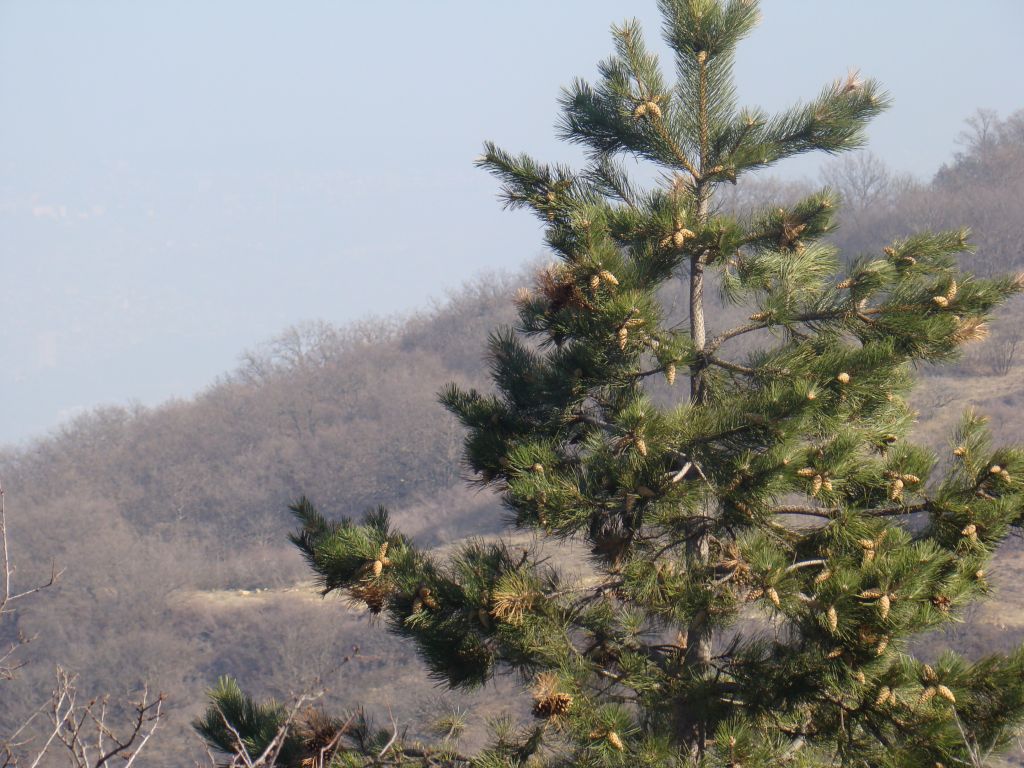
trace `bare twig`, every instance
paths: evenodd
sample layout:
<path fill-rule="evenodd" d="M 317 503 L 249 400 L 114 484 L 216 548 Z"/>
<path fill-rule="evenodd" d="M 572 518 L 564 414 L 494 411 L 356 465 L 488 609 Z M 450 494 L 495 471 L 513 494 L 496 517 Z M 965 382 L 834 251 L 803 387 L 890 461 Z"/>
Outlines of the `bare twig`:
<path fill-rule="evenodd" d="M 823 559 L 813 559 L 815 560 L 810 560 L 793 563 L 784 570 L 787 573 L 793 572 L 802 568 L 826 565 L 826 561 Z"/>
<path fill-rule="evenodd" d="M 676 483 L 684 479 L 689 470 L 693 467 L 693 463 L 688 461 L 678 472 L 673 475 L 671 479 L 672 483 Z"/>
<path fill-rule="evenodd" d="M 388 705 L 388 714 L 393 726 L 393 732 L 391 737 L 378 754 L 378 759 L 383 758 L 385 754 L 389 751 L 397 739 L 398 735 L 398 724 L 393 715 L 390 705 Z"/>

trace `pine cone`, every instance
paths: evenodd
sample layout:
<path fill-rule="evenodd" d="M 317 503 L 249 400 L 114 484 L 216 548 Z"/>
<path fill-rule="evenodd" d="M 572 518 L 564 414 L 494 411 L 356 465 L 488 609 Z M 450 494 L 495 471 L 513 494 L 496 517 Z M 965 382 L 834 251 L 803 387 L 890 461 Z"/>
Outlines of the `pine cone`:
<path fill-rule="evenodd" d="M 628 342 L 628 329 L 624 327 L 617 330 L 617 340 L 620 350 L 625 350 Z"/>
<path fill-rule="evenodd" d="M 813 477 L 812 484 L 812 491 L 811 493 L 812 497 L 816 497 L 822 489 L 824 481 L 822 475 L 817 474 Z"/>
<path fill-rule="evenodd" d="M 676 248 L 680 248 L 684 245 L 686 240 L 696 236 L 694 232 L 684 227 L 681 227 L 674 232 L 672 236 L 672 243 Z"/>
<path fill-rule="evenodd" d="M 931 598 L 932 604 L 939 610 L 944 613 L 948 613 L 950 609 L 952 601 L 947 595 L 937 595 Z"/>
<path fill-rule="evenodd" d="M 826 614 L 828 626 L 831 632 L 834 633 L 838 630 L 838 613 L 835 606 L 830 606 Z"/>
<path fill-rule="evenodd" d="M 384 606 L 387 599 L 392 591 L 389 588 L 379 582 L 363 582 L 350 588 L 349 591 L 352 597 L 364 601 L 371 613 L 376 614 L 380 613 Z"/>
<path fill-rule="evenodd" d="M 568 713 L 573 704 L 573 698 L 570 694 L 557 692 L 540 699 L 537 699 L 532 709 L 532 714 L 536 717 L 546 719 L 559 717 Z"/>
<path fill-rule="evenodd" d="M 438 601 L 433 597 L 431 589 L 422 585 L 418 591 L 418 599 L 420 599 L 423 605 L 429 609 L 434 610 L 438 608 Z"/>
<path fill-rule="evenodd" d="M 872 561 L 876 552 L 877 545 L 869 539 L 860 539 L 860 546 L 864 551 L 863 562 L 867 563 Z"/>
<path fill-rule="evenodd" d="M 624 744 L 618 734 L 614 731 L 609 731 L 607 735 L 607 739 L 610 745 L 617 751 L 622 752 L 625 748 Z"/>
<path fill-rule="evenodd" d="M 872 645 L 877 643 L 878 635 L 867 626 L 863 625 L 858 628 L 858 637 L 860 642 L 865 645 Z"/>
<path fill-rule="evenodd" d="M 891 601 L 888 595 L 883 594 L 878 601 L 879 609 L 879 613 L 882 620 L 885 620 L 889 614 L 891 605 Z"/>
<path fill-rule="evenodd" d="M 878 707 L 884 706 L 889 700 L 889 698 L 892 693 L 891 689 L 887 686 L 882 686 L 879 691 L 874 701 L 875 706 Z"/>
<path fill-rule="evenodd" d="M 893 501 L 899 501 L 903 498 L 904 484 L 903 480 L 899 478 L 896 478 L 891 481 L 889 488 L 889 498 Z"/>

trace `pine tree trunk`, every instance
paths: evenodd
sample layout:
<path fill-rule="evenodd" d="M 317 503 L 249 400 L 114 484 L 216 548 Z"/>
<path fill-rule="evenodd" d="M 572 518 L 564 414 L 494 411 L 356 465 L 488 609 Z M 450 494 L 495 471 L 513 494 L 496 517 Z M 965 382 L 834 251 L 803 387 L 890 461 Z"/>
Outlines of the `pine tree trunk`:
<path fill-rule="evenodd" d="M 691 335 L 695 349 L 699 354 L 705 347 L 705 326 L 703 310 L 704 268 L 704 253 L 691 256 L 690 273 L 690 317 Z M 703 375 L 704 363 L 699 359 L 691 368 L 691 401 L 695 403 L 703 402 L 704 398 Z M 701 204 L 706 207 L 705 201 Z"/>
<path fill-rule="evenodd" d="M 701 253 L 691 257 L 690 272 L 690 331 L 695 349 L 700 352 L 704 349 L 706 340 L 703 299 L 705 254 Z M 710 626 L 706 616 L 698 615 L 687 628 L 687 648 L 685 660 L 687 667 L 692 670 L 698 670 L 710 665 L 712 651 L 712 640 Z M 690 748 L 695 761 L 703 755 L 706 738 L 706 723 L 686 711 L 680 713 L 680 737 Z M 710 551 L 709 533 L 702 528 L 694 531 L 686 543 L 687 562 L 692 565 L 707 562 Z M 691 368 L 691 403 L 702 403 L 706 396 L 703 373 L 705 366 L 703 360 L 699 359 Z M 699 225 L 705 225 L 708 213 L 709 194 L 707 189 L 698 185 L 696 192 L 698 200 L 697 216 Z"/>

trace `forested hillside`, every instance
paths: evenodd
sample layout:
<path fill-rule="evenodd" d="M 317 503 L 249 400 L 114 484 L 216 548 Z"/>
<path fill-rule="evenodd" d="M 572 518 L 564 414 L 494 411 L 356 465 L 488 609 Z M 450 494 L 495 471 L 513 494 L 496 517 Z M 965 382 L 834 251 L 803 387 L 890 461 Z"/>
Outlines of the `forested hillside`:
<path fill-rule="evenodd" d="M 9 733 L 44 699 L 56 664 L 80 674 L 82 690 L 124 693 L 145 681 L 168 694 L 169 714 L 146 765 L 185 765 L 200 748 L 188 725 L 203 704 L 203 690 L 222 674 L 236 675 L 257 694 L 286 694 L 321 677 L 335 701 L 380 709 L 389 703 L 407 720 L 436 695 L 416 660 L 398 655 L 399 643 L 335 600 L 320 601 L 307 584 L 307 569 L 285 539 L 292 522 L 285 507 L 302 493 L 333 514 L 355 514 L 376 503 L 391 507 L 402 529 L 429 546 L 500 531 L 503 517 L 496 500 L 467 486 L 459 461 L 462 431 L 437 403 L 436 393 L 446 381 L 486 388 L 480 361 L 490 329 L 514 321 L 513 292 L 531 280 L 527 266 L 521 275 L 476 277 L 434 308 L 405 318 L 372 318 L 340 329 L 317 321 L 297 326 L 243 356 L 238 368 L 194 398 L 152 408 L 105 408 L 81 417 L 23 449 L 0 454 L 12 546 L 21 582 L 46 576 L 53 561 L 66 571 L 57 586 L 35 597 L 2 632 L 37 636 L 24 653 L 30 664 L 3 685 L 0 733 Z M 920 230 L 970 226 L 978 249 L 965 266 L 982 274 L 1024 270 L 1024 112 L 1003 120 L 983 111 L 971 119 L 953 160 L 926 183 L 895 176 L 867 154 L 831 165 L 825 177 L 844 197 L 842 226 L 832 239 L 849 255 L 880 248 L 894 238 Z M 1000 323 L 954 367 L 921 370 L 919 434 L 942 454 L 946 431 L 969 404 L 990 415 L 998 439 L 1024 434 L 1024 307 L 1017 301 L 1002 316 Z M 1024 601 L 1014 586 L 1024 575 L 1024 559 L 1011 544 L 1001 556 L 995 601 L 949 638 L 927 640 L 937 646 L 947 639 L 971 654 L 1024 641 Z M 737 202 L 768 198 L 764 185 L 736 189 Z"/>

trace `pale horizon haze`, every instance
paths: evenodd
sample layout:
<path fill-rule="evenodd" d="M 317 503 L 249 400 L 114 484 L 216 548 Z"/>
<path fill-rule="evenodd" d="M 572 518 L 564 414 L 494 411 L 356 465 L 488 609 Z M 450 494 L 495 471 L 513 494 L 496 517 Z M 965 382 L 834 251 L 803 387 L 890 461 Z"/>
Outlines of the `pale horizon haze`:
<path fill-rule="evenodd" d="M 578 75 L 593 80 L 597 62 L 612 51 L 608 25 L 632 16 L 642 20 L 649 40 L 662 50 L 656 0 L 548 0 L 367 3 L 347 0 L 0 0 L 0 417 L 0 445 L 22 445 L 78 413 L 102 404 L 153 403 L 194 394 L 234 367 L 241 353 L 295 323 L 319 318 L 336 324 L 423 308 L 466 280 L 490 271 L 513 270 L 544 252 L 539 227 L 528 214 L 502 212 L 495 181 L 472 166 L 485 138 L 546 161 L 579 162 L 580 152 L 556 140 L 558 90 Z M 742 102 L 773 110 L 816 95 L 823 85 L 854 68 L 883 82 L 895 105 L 871 126 L 869 148 L 893 169 L 927 180 L 952 156 L 965 119 L 982 107 L 1006 116 L 1024 107 L 1023 3 L 1018 0 L 762 1 L 763 22 L 740 48 L 736 70 Z M 778 167 L 776 176 L 816 178 L 821 160 L 804 158 Z"/>

